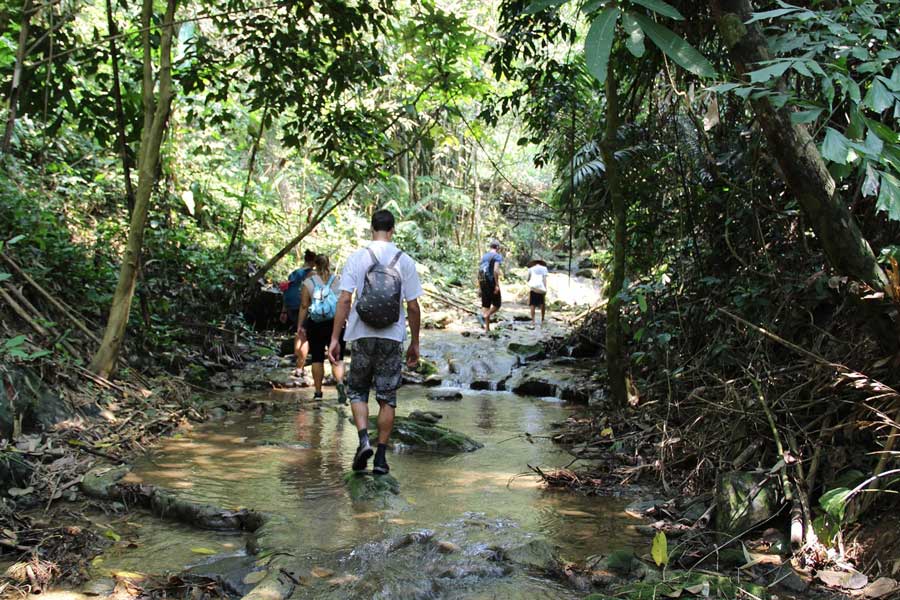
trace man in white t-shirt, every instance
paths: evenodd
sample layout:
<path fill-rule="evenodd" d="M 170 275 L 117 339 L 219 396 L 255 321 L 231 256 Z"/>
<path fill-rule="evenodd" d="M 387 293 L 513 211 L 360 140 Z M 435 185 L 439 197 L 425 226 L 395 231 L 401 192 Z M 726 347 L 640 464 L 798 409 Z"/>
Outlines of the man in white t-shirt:
<path fill-rule="evenodd" d="M 543 326 L 546 314 L 546 296 L 548 291 L 547 280 L 549 272 L 544 261 L 540 259 L 535 259 L 529 262 L 528 268 L 529 303 L 532 326 L 535 327 L 535 318 L 536 308 L 540 306 L 541 318 L 541 325 Z"/>
<path fill-rule="evenodd" d="M 385 455 L 387 443 L 393 427 L 397 393 L 402 377 L 403 357 L 402 348 L 406 333 L 406 322 L 408 317 L 411 339 L 406 354 L 406 364 L 412 369 L 419 361 L 419 337 L 421 313 L 417 298 L 424 293 L 416 269 L 415 262 L 391 242 L 394 232 L 394 216 L 388 210 L 377 210 L 372 217 L 372 241 L 368 247 L 358 250 L 348 258 L 341 273 L 340 296 L 338 300 L 329 354 L 334 359 L 338 358 L 340 345 L 340 331 L 346 321 L 345 340 L 351 343 L 351 363 L 346 380 L 348 396 L 359 435 L 359 444 L 353 462 L 353 471 L 364 471 L 373 452 L 368 435 L 368 401 L 370 389 L 374 386 L 379 407 L 378 426 L 378 443 L 373 466 L 373 474 L 387 474 L 389 470 Z M 357 309 L 367 274 L 374 265 L 373 257 L 381 265 L 396 269 L 401 278 L 400 299 L 406 303 L 406 315 L 400 305 L 397 321 L 378 329 L 363 321 Z"/>

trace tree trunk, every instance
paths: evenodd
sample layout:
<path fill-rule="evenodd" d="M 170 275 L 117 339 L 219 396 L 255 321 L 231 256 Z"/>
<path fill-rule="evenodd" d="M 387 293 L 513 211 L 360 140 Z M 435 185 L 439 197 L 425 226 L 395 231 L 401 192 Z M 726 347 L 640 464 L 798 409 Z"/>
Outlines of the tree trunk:
<path fill-rule="evenodd" d="M 856 221 L 836 190 L 836 184 L 827 169 L 813 138 L 805 125 L 791 123 L 792 108 L 784 107 L 777 110 L 766 97 L 750 101 L 766 137 L 769 149 L 775 156 L 784 175 L 785 181 L 801 205 L 832 266 L 841 274 L 858 279 L 881 291 L 887 289 L 887 279 L 868 243 L 863 237 Z M 754 9 L 750 0 L 710 0 L 719 30 L 738 72 L 744 74 L 770 58 L 766 41 L 761 29 L 757 23 L 746 25 Z"/>
<path fill-rule="evenodd" d="M 135 196 L 131 175 L 131 160 L 127 143 L 125 118 L 122 100 L 119 64 L 119 54 L 116 40 L 118 32 L 114 19 L 112 4 L 112 0 L 106 0 L 106 11 L 110 48 L 113 78 L 113 85 L 112 89 L 115 105 L 118 145 L 123 168 L 127 205 L 130 216 L 134 208 Z"/>
<path fill-rule="evenodd" d="M 614 220 L 614 239 L 613 276 L 607 293 L 606 358 L 611 400 L 614 406 L 622 407 L 627 405 L 626 360 L 623 355 L 624 345 L 621 323 L 621 300 L 619 296 L 624 284 L 625 270 L 627 209 L 615 156 L 619 123 L 618 88 L 615 74 L 611 68 L 606 79 L 606 91 L 607 109 L 605 138 L 601 147 Z"/>
<path fill-rule="evenodd" d="M 92 371 L 104 377 L 109 377 L 113 371 L 123 342 L 135 288 L 146 220 L 160 154 L 160 150 L 173 96 L 171 66 L 171 50 L 174 31 L 174 18 L 177 0 L 168 0 L 160 38 L 159 98 L 154 97 L 154 82 L 150 28 L 153 11 L 153 0 L 144 0 L 141 19 L 143 54 L 143 79 L 142 88 L 144 119 L 138 161 L 138 182 L 126 250 L 122 260 L 119 277 L 103 339 L 90 365 Z"/>
<path fill-rule="evenodd" d="M 259 129 L 253 143 L 249 160 L 247 176 L 245 182 L 242 195 L 239 213 L 230 237 L 229 245 L 226 254 L 226 260 L 231 254 L 237 237 L 242 234 L 242 227 L 249 189 L 255 167 L 258 151 L 263 134 L 268 113 L 268 101 L 266 101 L 260 123 Z"/>
<path fill-rule="evenodd" d="M 8 114 L 3 137 L 0 143 L 0 151 L 5 153 L 9 152 L 17 114 L 18 100 L 21 93 L 21 84 L 24 62 L 26 58 L 28 36 L 30 28 L 31 17 L 35 13 L 32 9 L 33 4 L 32 0 L 25 0 L 23 10 L 18 41 L 18 45 L 9 96 Z"/>

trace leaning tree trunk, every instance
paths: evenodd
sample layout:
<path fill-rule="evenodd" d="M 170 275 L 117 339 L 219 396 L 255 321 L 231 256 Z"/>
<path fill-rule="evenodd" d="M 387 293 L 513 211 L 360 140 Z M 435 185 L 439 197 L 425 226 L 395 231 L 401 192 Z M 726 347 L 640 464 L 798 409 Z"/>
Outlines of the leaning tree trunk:
<path fill-rule="evenodd" d="M 35 13 L 32 0 L 25 0 L 22 14 L 16 56 L 8 101 L 8 108 L 6 124 L 0 147 L 0 151 L 5 153 L 9 152 L 16 119 L 21 89 L 24 64 L 26 57 L 28 37 L 32 15 Z"/>
<path fill-rule="evenodd" d="M 626 221 L 627 215 L 626 204 L 621 185 L 619 169 L 615 157 L 619 124 L 619 106 L 617 79 L 611 68 L 606 80 L 606 89 L 607 111 L 605 136 L 601 148 L 614 220 L 614 250 L 612 279 L 608 290 L 606 336 L 606 358 L 611 400 L 615 406 L 625 406 L 627 402 L 627 391 L 626 378 L 627 366 L 624 354 L 624 344 L 621 323 L 621 300 L 619 296 L 624 284 L 625 272 L 626 237 Z"/>
<path fill-rule="evenodd" d="M 159 97 L 154 96 L 155 83 L 153 73 L 150 24 L 153 14 L 153 0 L 144 0 L 141 21 L 143 53 L 143 79 L 142 88 L 144 120 L 138 157 L 138 183 L 132 212 L 127 246 L 121 264 L 119 278 L 102 342 L 91 363 L 91 370 L 105 378 L 113 372 L 125 334 L 136 282 L 147 214 L 160 156 L 160 150 L 173 96 L 171 65 L 171 52 L 174 29 L 174 18 L 177 0 L 168 0 L 160 38 Z"/>
<path fill-rule="evenodd" d="M 829 173 L 813 139 L 805 125 L 791 123 L 792 108 L 776 108 L 765 96 L 750 101 L 767 139 L 769 148 L 776 158 L 787 184 L 800 203 L 816 234 L 831 265 L 842 274 L 863 281 L 879 291 L 887 288 L 887 279 L 868 243 L 863 237 L 856 221 L 836 190 L 836 183 Z M 746 24 L 754 10 L 750 0 L 710 0 L 720 33 L 730 51 L 730 55 L 739 73 L 744 74 L 770 58 L 766 40 L 758 23 Z"/>

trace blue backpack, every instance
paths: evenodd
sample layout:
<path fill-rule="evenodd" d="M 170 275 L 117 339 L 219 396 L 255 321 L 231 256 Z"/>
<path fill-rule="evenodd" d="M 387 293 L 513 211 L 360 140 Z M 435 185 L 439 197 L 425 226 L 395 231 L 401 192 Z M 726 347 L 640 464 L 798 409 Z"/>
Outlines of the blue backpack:
<path fill-rule="evenodd" d="M 309 318 L 315 322 L 323 322 L 334 319 L 336 312 L 337 298 L 332 287 L 335 277 L 333 274 L 324 285 L 320 285 L 313 281 L 314 291 L 313 289 L 312 300 L 309 310 Z"/>

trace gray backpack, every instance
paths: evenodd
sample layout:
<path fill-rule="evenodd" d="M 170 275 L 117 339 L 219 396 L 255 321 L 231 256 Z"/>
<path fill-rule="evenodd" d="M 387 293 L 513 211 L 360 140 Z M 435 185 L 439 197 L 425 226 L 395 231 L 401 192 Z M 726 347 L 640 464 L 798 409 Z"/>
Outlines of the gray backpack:
<path fill-rule="evenodd" d="M 367 248 L 373 263 L 366 273 L 362 291 L 358 295 L 356 310 L 361 320 L 369 326 L 379 329 L 388 327 L 398 322 L 400 318 L 402 287 L 402 277 L 396 266 L 403 252 L 398 251 L 391 262 L 387 265 L 381 264 L 371 249 Z"/>

